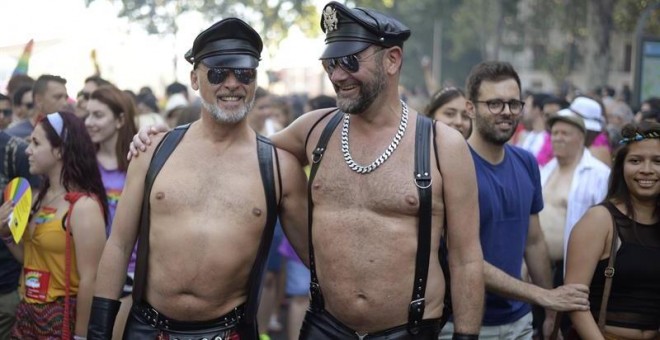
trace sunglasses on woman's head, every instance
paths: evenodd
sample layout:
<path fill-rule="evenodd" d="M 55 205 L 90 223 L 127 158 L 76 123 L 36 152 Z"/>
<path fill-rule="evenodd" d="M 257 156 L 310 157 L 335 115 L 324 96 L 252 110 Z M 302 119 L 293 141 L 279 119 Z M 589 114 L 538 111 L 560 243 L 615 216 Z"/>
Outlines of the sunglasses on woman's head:
<path fill-rule="evenodd" d="M 207 76 L 210 83 L 216 85 L 220 84 L 226 80 L 230 72 L 233 73 L 235 78 L 240 82 L 246 85 L 248 85 L 255 81 L 256 77 L 256 69 L 244 68 L 210 68 L 208 71 Z"/>
<path fill-rule="evenodd" d="M 355 73 L 359 71 L 359 66 L 360 62 L 372 56 L 385 50 L 385 48 L 382 48 L 370 55 L 360 58 L 358 56 L 360 52 L 355 54 L 337 58 L 326 59 L 322 60 L 322 64 L 325 70 L 328 74 L 332 74 L 338 65 L 340 67 L 348 73 Z"/>

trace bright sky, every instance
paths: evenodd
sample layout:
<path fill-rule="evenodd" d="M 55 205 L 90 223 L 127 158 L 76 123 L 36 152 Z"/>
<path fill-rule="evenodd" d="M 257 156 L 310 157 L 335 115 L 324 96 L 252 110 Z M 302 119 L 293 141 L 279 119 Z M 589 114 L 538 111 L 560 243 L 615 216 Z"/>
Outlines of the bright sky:
<path fill-rule="evenodd" d="M 87 8 L 82 0 L 1 0 L 3 32 L 0 36 L 0 91 L 4 92 L 4 85 L 8 80 L 26 43 L 31 39 L 35 41 L 28 74 L 34 78 L 44 73 L 59 74 L 68 80 L 67 87 L 70 95 L 74 95 L 81 89 L 85 78 L 95 71 L 89 54 L 95 48 L 102 75 L 122 88 L 136 91 L 144 85 L 149 85 L 159 95 L 163 93 L 165 86 L 175 80 L 188 84 L 190 67 L 182 55 L 188 50 L 197 34 L 210 25 L 199 13 L 191 13 L 178 18 L 179 32 L 176 37 L 148 35 L 139 25 L 130 23 L 124 18 L 117 18 L 118 8 L 110 0 L 96 0 Z M 321 82 L 310 88 L 309 77 L 318 77 L 322 71 L 318 58 L 323 46 L 323 36 L 311 40 L 306 37 L 294 26 L 289 33 L 289 38 L 282 42 L 274 58 L 270 59 L 267 52 L 262 53 L 261 73 L 259 81 L 262 86 L 267 84 L 265 71 L 288 69 L 286 75 L 296 80 L 279 87 L 280 91 L 292 93 L 309 90 L 317 92 Z M 319 0 L 317 7 L 320 12 L 325 1 Z M 178 70 L 175 75 L 173 64 L 176 59 Z"/>

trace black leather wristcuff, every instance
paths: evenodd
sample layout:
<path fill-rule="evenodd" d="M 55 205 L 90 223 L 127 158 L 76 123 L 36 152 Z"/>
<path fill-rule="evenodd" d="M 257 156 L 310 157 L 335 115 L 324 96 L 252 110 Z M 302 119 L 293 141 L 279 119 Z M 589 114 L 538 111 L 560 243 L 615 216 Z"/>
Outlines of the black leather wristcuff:
<path fill-rule="evenodd" d="M 91 307 L 90 318 L 88 328 L 87 339 L 104 340 L 111 339 L 116 316 L 121 306 L 121 301 L 104 298 L 94 296 Z"/>
<path fill-rule="evenodd" d="M 479 334 L 469 334 L 457 333 L 453 333 L 453 335 L 452 340 L 478 340 L 479 336 Z"/>

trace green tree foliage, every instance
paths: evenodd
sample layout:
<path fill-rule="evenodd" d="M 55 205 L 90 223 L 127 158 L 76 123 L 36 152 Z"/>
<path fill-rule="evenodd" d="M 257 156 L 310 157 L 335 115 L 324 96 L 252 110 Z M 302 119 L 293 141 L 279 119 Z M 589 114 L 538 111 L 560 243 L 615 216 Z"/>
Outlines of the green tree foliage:
<path fill-rule="evenodd" d="M 175 19 L 180 14 L 190 11 L 196 11 L 204 14 L 208 19 L 212 21 L 231 16 L 236 16 L 242 18 L 260 32 L 265 44 L 273 50 L 287 35 L 289 27 L 295 24 L 310 35 L 317 35 L 320 30 L 318 26 L 320 16 L 311 0 L 120 0 L 114 1 L 120 1 L 123 7 L 118 16 L 126 17 L 132 21 L 140 23 L 152 34 L 175 34 L 178 30 Z M 95 0 L 86 0 L 88 5 Z"/>

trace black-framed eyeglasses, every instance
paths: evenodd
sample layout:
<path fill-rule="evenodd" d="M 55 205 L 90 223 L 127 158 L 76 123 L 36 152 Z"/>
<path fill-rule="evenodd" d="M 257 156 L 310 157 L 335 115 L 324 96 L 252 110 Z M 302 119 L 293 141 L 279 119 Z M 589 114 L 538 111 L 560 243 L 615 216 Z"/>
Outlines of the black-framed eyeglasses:
<path fill-rule="evenodd" d="M 12 109 L 3 109 L 1 110 L 0 111 L 1 111 L 3 116 L 5 117 L 9 117 L 11 116 L 13 112 Z"/>
<path fill-rule="evenodd" d="M 337 58 L 323 59 L 322 64 L 325 70 L 328 74 L 332 74 L 338 65 L 344 70 L 349 73 L 355 73 L 359 71 L 359 66 L 360 62 L 385 50 L 385 48 L 382 48 L 377 51 L 369 55 L 362 57 L 358 57 L 359 53 L 342 57 Z"/>
<path fill-rule="evenodd" d="M 207 73 L 207 77 L 210 83 L 216 85 L 220 84 L 226 80 L 230 72 L 233 73 L 235 78 L 240 82 L 246 85 L 248 85 L 255 81 L 257 74 L 256 69 L 246 68 L 210 68 Z"/>
<path fill-rule="evenodd" d="M 512 99 L 514 100 L 504 101 L 500 99 L 492 99 L 494 100 L 478 101 L 475 102 L 479 103 L 485 103 L 487 106 L 489 111 L 493 114 L 500 114 L 503 112 L 505 105 L 508 105 L 510 113 L 514 115 L 518 115 L 522 112 L 525 102 L 523 101 Z"/>

